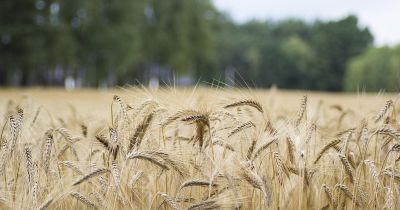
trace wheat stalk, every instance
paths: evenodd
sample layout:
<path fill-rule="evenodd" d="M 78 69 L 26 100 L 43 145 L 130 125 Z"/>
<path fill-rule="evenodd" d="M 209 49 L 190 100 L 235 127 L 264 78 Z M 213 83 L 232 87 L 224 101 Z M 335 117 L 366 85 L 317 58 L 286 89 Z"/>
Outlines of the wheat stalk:
<path fill-rule="evenodd" d="M 355 180 L 354 181 L 353 171 L 349 162 L 346 156 L 342 155 L 343 154 L 338 154 L 339 157 L 344 167 L 347 174 L 350 179 L 350 180 L 353 184 Z"/>
<path fill-rule="evenodd" d="M 255 139 L 253 139 L 252 142 L 251 146 L 249 147 L 247 153 L 246 158 L 247 160 L 251 160 L 252 155 L 256 145 L 257 140 Z"/>
<path fill-rule="evenodd" d="M 75 142 L 70 133 L 66 128 L 60 127 L 62 128 L 58 128 L 53 131 L 60 133 L 65 140 L 66 140 L 69 145 L 73 145 Z"/>
<path fill-rule="evenodd" d="M 387 101 L 386 101 L 385 105 L 374 118 L 375 122 L 376 123 L 381 120 L 388 110 L 389 108 L 393 106 L 393 100 L 389 100 Z"/>
<path fill-rule="evenodd" d="M 32 149 L 30 145 L 25 144 L 24 149 L 25 161 L 27 172 L 28 183 L 31 185 L 32 185 L 34 176 L 34 172 L 32 156 Z"/>
<path fill-rule="evenodd" d="M 107 172 L 109 172 L 109 170 L 104 168 L 100 168 L 98 169 L 97 169 L 83 176 L 74 182 L 73 185 L 74 186 L 78 185 L 84 182 L 85 181 L 97 176 L 101 175 Z"/>
<path fill-rule="evenodd" d="M 385 196 L 384 209 L 390 209 L 388 210 L 395 209 L 395 200 L 393 195 L 393 191 L 391 187 L 389 187 L 388 186 L 387 191 Z"/>
<path fill-rule="evenodd" d="M 132 152 L 128 154 L 126 159 L 140 159 L 148 161 L 151 163 L 156 165 L 160 167 L 165 170 L 168 170 L 169 168 L 166 164 L 164 160 L 161 159 L 157 156 L 150 152 L 141 152 L 135 151 L 137 152 Z"/>
<path fill-rule="evenodd" d="M 98 209 L 98 207 L 88 198 L 82 194 L 78 192 L 71 192 L 70 195 L 80 201 L 85 204 L 89 207 L 90 207 L 94 209 Z"/>
<path fill-rule="evenodd" d="M 42 108 L 42 106 L 39 106 L 36 110 L 34 117 L 30 125 L 30 127 L 33 127 L 37 120 L 40 112 Z"/>
<path fill-rule="evenodd" d="M 229 150 L 234 152 L 235 150 L 233 146 L 221 140 L 213 140 L 212 144 L 214 145 L 218 145 L 223 147 Z"/>
<path fill-rule="evenodd" d="M 187 210 L 198 210 L 213 209 L 217 209 L 221 207 L 217 202 L 219 201 L 216 199 L 209 199 L 211 200 L 202 201 L 198 203 L 196 203 L 188 207 Z"/>
<path fill-rule="evenodd" d="M 287 148 L 289 160 L 292 164 L 295 164 L 295 147 L 294 143 L 290 137 L 289 136 L 286 138 Z"/>
<path fill-rule="evenodd" d="M 126 123 L 127 120 L 128 122 L 127 108 L 126 106 L 120 97 L 116 95 L 113 96 L 113 101 L 117 102 L 120 107 L 122 113 Z"/>
<path fill-rule="evenodd" d="M 313 132 L 315 132 L 317 128 L 316 124 L 312 123 L 314 124 L 311 124 L 307 131 L 306 135 L 306 139 L 305 142 L 308 143 L 311 139 Z"/>
<path fill-rule="evenodd" d="M 54 199 L 55 198 L 51 198 L 42 203 L 42 205 L 41 205 L 36 209 L 39 210 L 43 210 L 47 209 L 50 205 L 51 204 L 53 203 Z"/>
<path fill-rule="evenodd" d="M 111 165 L 111 173 L 113 177 L 114 183 L 117 188 L 119 188 L 121 183 L 121 177 L 120 170 L 118 165 L 114 160 Z"/>
<path fill-rule="evenodd" d="M 237 133 L 241 132 L 243 130 L 248 128 L 255 127 L 255 124 L 253 122 L 249 121 L 247 122 L 242 124 L 237 127 L 229 133 L 228 137 L 230 137 L 236 134 Z"/>
<path fill-rule="evenodd" d="M 253 160 L 255 159 L 265 150 L 273 143 L 278 140 L 276 139 L 274 139 L 266 143 L 265 144 L 258 148 L 254 154 Z"/>
<path fill-rule="evenodd" d="M 185 182 L 180 186 L 180 189 L 191 186 L 202 186 L 207 187 L 212 186 L 214 187 L 218 185 L 207 180 L 190 180 Z"/>
<path fill-rule="evenodd" d="M 332 191 L 327 185 L 323 184 L 322 186 L 324 190 L 325 194 L 329 200 L 330 204 L 334 207 L 338 206 L 337 205 L 337 202 L 332 192 Z"/>
<path fill-rule="evenodd" d="M 101 145 L 106 149 L 109 150 L 111 149 L 110 144 L 104 135 L 96 135 L 95 137 L 98 142 L 102 144 Z"/>
<path fill-rule="evenodd" d="M 167 126 L 173 122 L 183 117 L 193 115 L 199 115 L 200 113 L 196 111 L 192 110 L 183 110 L 176 112 L 176 113 L 169 117 L 161 124 L 162 128 L 162 130 L 164 130 L 166 126 Z"/>
<path fill-rule="evenodd" d="M 62 161 L 58 163 L 62 165 L 63 165 L 71 169 L 78 174 L 82 176 L 85 174 L 79 169 L 79 167 L 72 162 L 70 161 Z"/>
<path fill-rule="evenodd" d="M 375 131 L 373 135 L 375 134 L 379 134 L 388 135 L 396 139 L 396 140 L 400 140 L 400 132 L 395 129 L 392 127 L 388 125 L 384 125 L 383 127 L 379 128 Z"/>
<path fill-rule="evenodd" d="M 46 172 L 47 173 L 49 169 L 50 161 L 51 152 L 54 141 L 53 137 L 52 130 L 48 130 L 45 134 L 46 138 L 46 142 L 44 146 L 43 153 L 43 165 Z"/>
<path fill-rule="evenodd" d="M 142 171 L 137 172 L 134 176 L 133 175 L 129 182 L 129 186 L 133 188 L 137 182 L 142 176 L 143 178 L 144 172 Z"/>
<path fill-rule="evenodd" d="M 182 117 L 181 121 L 191 123 L 195 122 L 196 123 L 202 123 L 208 127 L 209 127 L 209 119 L 208 114 L 198 114 L 196 115 L 190 115 L 183 117 Z"/>
<path fill-rule="evenodd" d="M 158 195 L 160 195 L 164 200 L 162 204 L 158 207 L 160 208 L 163 203 L 165 203 L 167 203 L 172 209 L 177 210 L 179 209 L 178 205 L 174 198 L 165 193 L 160 193 L 159 191 Z"/>
<path fill-rule="evenodd" d="M 354 195 L 346 185 L 342 184 L 337 184 L 336 187 L 338 187 L 342 192 L 343 190 L 344 194 L 356 204 L 356 206 L 359 206 L 360 205 L 358 201 Z"/>
<path fill-rule="evenodd" d="M 269 193 L 269 190 L 267 186 L 263 180 L 257 174 L 252 171 L 247 167 L 242 167 L 242 171 L 241 174 L 244 179 L 251 185 L 255 188 L 260 190 L 263 194 L 265 205 L 267 206 L 270 204 L 271 200 Z"/>
<path fill-rule="evenodd" d="M 301 98 L 300 108 L 297 114 L 296 118 L 294 122 L 295 127 L 298 127 L 301 122 L 301 121 L 307 110 L 306 111 L 307 107 L 307 96 L 303 96 L 302 100 Z"/>
<path fill-rule="evenodd" d="M 376 167 L 374 161 L 370 160 L 364 160 L 365 165 L 368 167 L 369 172 L 375 183 L 375 187 L 379 187 L 380 185 L 379 174 L 376 169 Z"/>
<path fill-rule="evenodd" d="M 274 169 L 275 171 L 275 173 L 278 178 L 279 183 L 282 185 L 283 185 L 283 174 L 284 170 L 286 173 L 286 169 L 283 167 L 285 167 L 282 161 L 278 152 L 273 152 L 273 157 L 275 165 Z"/>
<path fill-rule="evenodd" d="M 129 140 L 130 143 L 129 144 L 128 151 L 133 151 L 131 150 L 135 147 L 137 147 L 140 145 L 143 138 L 153 118 L 153 113 L 148 114 L 143 120 L 137 127 L 133 135 Z"/>
<path fill-rule="evenodd" d="M 335 146 L 341 142 L 341 139 L 335 139 L 325 145 L 318 154 L 316 160 L 315 158 L 314 164 L 317 164 L 318 162 L 326 151 L 327 151 L 331 148 Z"/>
<path fill-rule="evenodd" d="M 240 106 L 250 106 L 256 109 L 260 112 L 262 113 L 264 112 L 262 107 L 260 103 L 256 101 L 252 100 L 242 100 L 240 101 L 239 101 L 229 104 L 225 106 L 224 107 L 224 108 L 228 108 Z"/>

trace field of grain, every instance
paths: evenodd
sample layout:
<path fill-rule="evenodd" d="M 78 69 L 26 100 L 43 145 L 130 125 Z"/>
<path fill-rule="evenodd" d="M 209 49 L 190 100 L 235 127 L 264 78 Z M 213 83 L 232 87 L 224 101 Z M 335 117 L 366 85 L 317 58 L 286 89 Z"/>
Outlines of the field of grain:
<path fill-rule="evenodd" d="M 400 203 L 400 141 L 400 107 L 397 94 L 341 94 L 310 92 L 292 92 L 275 89 L 268 90 L 222 89 L 171 89 L 151 90 L 133 88 L 103 91 L 85 90 L 68 92 L 55 89 L 0 89 L 0 209 L 244 209 L 400 209 Z"/>

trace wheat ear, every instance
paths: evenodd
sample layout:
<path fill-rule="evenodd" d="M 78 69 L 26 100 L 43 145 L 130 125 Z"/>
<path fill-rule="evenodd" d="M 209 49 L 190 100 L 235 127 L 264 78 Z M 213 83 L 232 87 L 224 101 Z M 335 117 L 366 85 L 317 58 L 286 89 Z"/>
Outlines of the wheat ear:
<path fill-rule="evenodd" d="M 256 101 L 252 100 L 240 100 L 242 101 L 238 101 L 227 105 L 223 108 L 229 108 L 233 107 L 242 106 L 247 105 L 245 106 L 250 106 L 256 109 L 260 112 L 262 113 L 264 112 L 262 107 L 260 103 Z"/>

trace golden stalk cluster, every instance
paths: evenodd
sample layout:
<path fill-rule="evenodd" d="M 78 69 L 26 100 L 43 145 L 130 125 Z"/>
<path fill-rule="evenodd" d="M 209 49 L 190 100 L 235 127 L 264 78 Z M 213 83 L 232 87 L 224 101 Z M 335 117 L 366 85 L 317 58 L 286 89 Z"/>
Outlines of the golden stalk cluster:
<path fill-rule="evenodd" d="M 321 103 L 313 110 L 309 105 L 310 97 L 301 98 L 298 110 L 286 111 L 252 99 L 223 100 L 208 105 L 199 98 L 199 103 L 187 109 L 177 104 L 169 104 L 154 100 L 136 100 L 128 104 L 129 99 L 115 95 L 110 101 L 111 108 L 109 113 L 96 113 L 97 118 L 90 118 L 77 107 L 73 107 L 67 117 L 48 112 L 43 104 L 32 110 L 35 104 L 9 102 L 1 120 L 0 153 L 0 209 L 198 209 L 400 209 L 400 123 L 397 119 L 400 113 L 396 111 L 396 101 L 388 100 L 380 110 L 370 110 L 367 104 L 364 111 L 345 109 L 339 104 L 327 105 Z"/>

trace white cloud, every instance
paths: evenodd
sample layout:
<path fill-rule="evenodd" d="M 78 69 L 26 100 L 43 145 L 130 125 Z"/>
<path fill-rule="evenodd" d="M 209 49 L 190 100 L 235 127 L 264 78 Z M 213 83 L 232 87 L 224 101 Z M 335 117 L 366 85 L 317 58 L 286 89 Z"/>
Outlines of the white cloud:
<path fill-rule="evenodd" d="M 298 1 L 280 0 L 213 0 L 216 6 L 220 9 L 229 13 L 235 21 L 243 22 L 252 19 L 272 19 L 277 20 L 287 18 L 299 18 L 311 21 L 315 19 L 338 19 L 350 14 L 354 14 L 358 16 L 361 25 L 368 26 L 375 38 L 376 45 L 391 44 L 396 44 L 400 43 L 400 0 L 394 0 L 379 1 L 375 0 L 341 0 L 331 1 L 309 0 Z"/>

